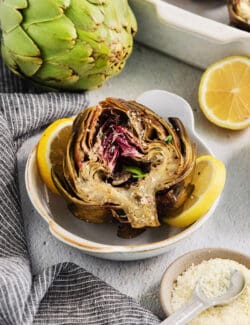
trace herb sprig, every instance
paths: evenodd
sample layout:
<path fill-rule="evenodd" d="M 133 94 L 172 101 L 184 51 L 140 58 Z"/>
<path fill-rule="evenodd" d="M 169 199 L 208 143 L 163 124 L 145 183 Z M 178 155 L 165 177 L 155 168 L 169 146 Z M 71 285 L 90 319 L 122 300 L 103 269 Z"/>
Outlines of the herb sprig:
<path fill-rule="evenodd" d="M 166 143 L 169 144 L 171 143 L 173 139 L 172 135 L 168 135 L 165 140 Z"/>
<path fill-rule="evenodd" d="M 131 173 L 133 178 L 137 179 L 138 178 L 142 178 L 146 176 L 147 174 L 148 173 L 144 173 L 140 168 L 132 166 L 123 166 L 123 170 Z"/>

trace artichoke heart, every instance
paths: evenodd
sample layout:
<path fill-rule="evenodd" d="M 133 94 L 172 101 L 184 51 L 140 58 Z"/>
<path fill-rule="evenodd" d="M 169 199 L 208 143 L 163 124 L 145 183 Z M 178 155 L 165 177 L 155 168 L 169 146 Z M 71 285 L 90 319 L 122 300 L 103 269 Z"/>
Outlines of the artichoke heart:
<path fill-rule="evenodd" d="M 192 192 L 191 180 L 195 162 L 195 150 L 181 121 L 176 118 L 169 118 L 167 122 L 148 108 L 134 101 L 111 98 L 107 98 L 96 106 L 82 111 L 76 118 L 73 125 L 72 133 L 67 146 L 67 152 L 63 164 L 63 171 L 52 170 L 53 181 L 61 194 L 68 200 L 72 214 L 86 221 L 98 223 L 116 221 L 125 227 L 126 231 L 120 231 L 120 235 L 126 233 L 128 228 L 141 232 L 142 228 L 160 226 L 161 217 L 181 207 Z"/>

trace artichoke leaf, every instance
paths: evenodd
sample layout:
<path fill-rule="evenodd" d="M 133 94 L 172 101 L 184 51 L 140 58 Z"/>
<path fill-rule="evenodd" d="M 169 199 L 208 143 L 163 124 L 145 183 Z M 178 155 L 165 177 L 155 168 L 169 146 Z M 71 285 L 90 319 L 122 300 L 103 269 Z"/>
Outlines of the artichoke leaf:
<path fill-rule="evenodd" d="M 99 4 L 94 4 L 88 1 L 85 1 L 71 0 L 71 4 L 69 8 L 67 9 L 66 14 L 72 21 L 74 21 L 75 26 L 80 30 L 84 30 L 84 31 L 88 32 L 92 31 L 93 32 L 98 29 L 98 26 L 102 24 L 104 20 L 104 15 L 103 6 L 97 5 Z M 105 8 L 105 14 L 107 14 L 106 11 L 106 5 Z"/>
<path fill-rule="evenodd" d="M 127 1 L 126 0 L 122 0 L 122 1 L 114 3 L 114 10 L 116 13 L 123 12 L 123 15 L 121 15 L 118 17 L 117 17 L 120 21 L 119 20 L 119 25 L 123 27 L 123 28 L 127 28 L 130 24 L 130 18 L 134 14 L 130 15 L 129 8 L 127 5 Z"/>
<path fill-rule="evenodd" d="M 121 21 L 121 17 L 120 13 L 122 1 L 111 3 L 109 2 L 107 3 L 106 14 L 104 18 L 104 24 L 109 27 L 108 28 L 117 32 L 118 33 L 122 32 L 121 31 L 122 26 Z"/>
<path fill-rule="evenodd" d="M 58 89 L 65 90 L 65 91 L 70 88 L 69 87 L 73 90 L 73 86 L 71 85 L 75 85 L 76 80 L 78 80 L 78 76 L 74 75 L 64 80 L 59 80 L 61 81 L 55 80 L 49 80 L 51 79 L 46 80 L 46 85 L 45 87 L 43 82 L 44 80 L 37 78 L 36 80 L 34 77 L 32 81 L 36 82 L 39 87 L 42 88 L 47 91 L 54 92 L 58 90 Z"/>
<path fill-rule="evenodd" d="M 76 71 L 77 70 L 81 71 L 80 68 L 82 71 L 86 71 L 81 68 L 81 65 L 85 65 L 85 63 L 92 63 L 92 67 L 94 64 L 94 60 L 91 56 L 93 52 L 92 48 L 89 44 L 78 39 L 75 44 L 73 48 L 66 51 L 62 53 L 59 53 L 56 55 L 47 59 L 47 62 L 57 63 L 59 64 L 63 64 L 73 68 L 73 67 L 77 67 Z"/>
<path fill-rule="evenodd" d="M 81 219 L 87 222 L 98 223 L 104 223 L 111 222 L 112 216 L 111 207 L 107 206 L 101 207 L 98 205 L 89 205 L 80 199 L 74 196 L 74 194 L 70 194 L 69 189 L 59 170 L 53 167 L 51 172 L 53 181 L 55 185 L 58 190 L 67 200 L 69 202 L 68 207 L 72 214 Z"/>
<path fill-rule="evenodd" d="M 136 19 L 134 13 L 133 13 L 131 8 L 129 6 L 128 10 L 129 14 L 129 18 L 128 18 L 125 19 L 127 20 L 129 19 L 130 23 L 130 30 L 127 31 L 130 31 L 134 36 L 136 33 L 138 28 Z"/>
<path fill-rule="evenodd" d="M 38 70 L 39 70 L 43 63 L 42 59 L 38 57 L 31 57 L 15 55 L 15 62 L 18 66 L 18 69 L 21 71 L 22 75 L 33 76 L 35 75 Z"/>
<path fill-rule="evenodd" d="M 154 141 L 154 142 L 150 143 L 147 155 L 146 154 L 146 159 L 151 162 L 151 171 L 148 177 L 152 178 L 149 183 L 152 182 L 152 186 L 156 186 L 156 190 L 159 191 L 163 189 L 167 186 L 169 186 L 176 182 L 176 180 L 180 174 L 183 168 L 183 159 L 176 151 L 173 146 L 162 146 L 162 143 Z"/>
<path fill-rule="evenodd" d="M 192 183 L 193 171 L 188 177 L 180 182 L 173 185 L 170 189 L 160 192 L 158 192 L 156 197 L 157 201 L 158 213 L 160 219 L 164 217 L 176 216 L 180 211 L 182 211 L 183 206 L 187 200 L 191 195 L 194 189 L 194 185 Z"/>
<path fill-rule="evenodd" d="M 44 0 L 40 1 L 34 0 L 29 0 L 29 5 L 28 7 L 23 13 L 24 20 L 26 28 L 30 25 L 52 21 L 58 18 L 63 16 L 63 9 L 58 5 L 58 1 Z M 63 4 L 60 0 L 59 3 L 61 2 L 61 6 Z M 39 11 L 39 16 L 38 14 Z"/>
<path fill-rule="evenodd" d="M 77 205 L 84 205 L 84 202 L 79 198 L 75 195 L 74 191 L 68 182 L 62 170 L 57 166 L 53 166 L 51 170 L 51 176 L 54 183 L 59 193 L 65 197 L 67 201 L 73 203 Z"/>
<path fill-rule="evenodd" d="M 86 222 L 98 224 L 105 223 L 111 223 L 112 221 L 112 214 L 110 209 L 108 208 L 100 208 L 100 206 L 93 206 L 85 205 L 84 207 L 81 205 L 79 206 L 75 204 L 69 204 L 68 207 L 72 214 L 80 219 L 84 220 Z"/>
<path fill-rule="evenodd" d="M 10 32 L 16 28 L 19 27 L 23 19 L 23 18 L 20 12 L 15 8 L 10 6 L 4 2 L 0 2 L 0 15 L 1 29 L 5 31 L 5 33 L 9 33 Z"/>
<path fill-rule="evenodd" d="M 91 207 L 96 208 L 100 207 L 100 205 L 95 205 L 93 202 L 84 200 L 77 196 L 77 195 L 76 191 L 75 193 L 73 187 L 68 184 L 66 179 L 63 174 L 60 170 L 58 166 L 54 166 L 51 170 L 51 175 L 54 183 L 57 189 L 67 200 L 69 202 L 78 206 L 78 208 L 81 207 L 84 209 L 89 206 L 91 209 Z M 105 204 L 105 209 L 114 207 L 114 205 L 112 204 Z"/>
<path fill-rule="evenodd" d="M 86 78 L 81 78 L 73 85 L 73 89 L 77 90 L 78 89 L 95 89 L 102 86 L 103 82 L 108 78 L 102 73 L 99 73 L 101 74 L 90 75 Z"/>
<path fill-rule="evenodd" d="M 57 82 L 62 82 L 67 81 L 67 82 L 73 79 L 72 82 L 74 82 L 79 79 L 79 75 L 75 74 L 73 70 L 68 67 L 63 65 L 46 62 L 45 62 L 41 69 L 38 72 L 35 77 L 39 79 L 45 79 L 50 81 L 54 80 Z"/>
<path fill-rule="evenodd" d="M 4 46 L 6 46 L 13 54 L 14 55 L 36 57 L 40 57 L 40 50 L 32 40 L 25 32 L 22 28 L 23 27 L 18 27 L 9 33 L 5 33 L 3 34 L 3 38 Z"/>
<path fill-rule="evenodd" d="M 67 152 L 64 161 L 63 167 L 63 171 L 65 179 L 66 180 L 68 185 L 72 190 L 74 192 L 76 192 L 75 185 L 75 181 L 77 178 L 79 174 L 78 171 L 77 167 L 76 169 L 77 164 L 74 160 L 74 156 L 73 152 L 72 143 L 75 137 L 76 136 L 72 136 L 68 143 L 67 148 Z M 81 159 L 81 158 L 82 157 L 78 158 Z"/>
<path fill-rule="evenodd" d="M 0 7 L 2 3 L 7 2 L 9 6 L 14 8 L 17 9 L 24 9 L 28 7 L 28 0 L 8 0 L 3 1 L 1 0 L 0 3 Z"/>
<path fill-rule="evenodd" d="M 92 49 L 92 53 L 100 53 L 103 55 L 108 55 L 110 51 L 110 49 L 109 44 L 104 43 L 102 40 L 103 35 L 101 34 L 96 33 L 92 32 L 88 32 L 83 30 L 78 30 L 78 35 L 81 41 L 86 42 L 90 45 Z"/>
<path fill-rule="evenodd" d="M 8 65 L 10 69 L 14 74 L 22 76 L 19 70 L 15 60 L 15 56 L 13 56 L 12 52 L 8 50 L 8 48 L 2 44 L 1 48 L 1 52 L 3 57 L 5 61 Z"/>
<path fill-rule="evenodd" d="M 179 143 L 178 147 L 181 153 L 181 154 L 184 158 L 184 163 L 182 171 L 182 179 L 185 178 L 193 171 L 195 163 L 196 157 L 196 149 L 195 145 L 192 144 L 188 135 L 182 123 L 179 119 L 175 118 L 169 118 L 169 120 L 173 126 L 179 138 Z M 180 177 L 177 182 L 181 181 Z"/>
<path fill-rule="evenodd" d="M 74 25 L 67 17 L 63 16 L 59 18 L 49 21 L 45 24 L 43 23 L 39 23 L 28 25 L 25 22 L 23 25 L 27 34 L 33 39 L 35 39 L 37 44 L 43 53 L 44 61 L 48 60 L 48 59 L 73 48 L 77 37 L 77 33 Z M 53 31 L 53 37 L 51 37 L 51 31 Z"/>

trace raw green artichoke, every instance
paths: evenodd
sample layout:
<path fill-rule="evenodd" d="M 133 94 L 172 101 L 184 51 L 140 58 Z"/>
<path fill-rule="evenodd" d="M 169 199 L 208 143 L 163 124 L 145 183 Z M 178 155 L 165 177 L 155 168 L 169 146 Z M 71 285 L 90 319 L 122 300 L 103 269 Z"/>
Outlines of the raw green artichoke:
<path fill-rule="evenodd" d="M 61 167 L 52 169 L 52 178 L 57 189 L 69 201 L 69 208 L 74 215 L 88 222 L 99 223 L 104 223 L 116 220 L 120 225 L 118 234 L 122 237 L 132 237 L 146 227 L 160 227 L 160 218 L 170 214 L 182 206 L 193 190 L 191 183 L 193 170 L 195 165 L 195 151 L 181 122 L 176 118 L 170 118 L 168 123 L 149 109 L 133 101 L 127 101 L 112 98 L 108 98 L 97 106 L 89 108 L 78 115 L 74 123 L 72 133 L 67 146 L 67 153 Z"/>
<path fill-rule="evenodd" d="M 0 18 L 2 33 L 2 55 L 10 69 L 18 75 L 29 77 L 36 83 L 54 89 L 81 90 L 95 88 L 101 86 L 106 79 L 115 75 L 121 71 L 132 50 L 133 40 L 137 27 L 135 18 L 126 0 L 4 0 L 0 0 Z"/>

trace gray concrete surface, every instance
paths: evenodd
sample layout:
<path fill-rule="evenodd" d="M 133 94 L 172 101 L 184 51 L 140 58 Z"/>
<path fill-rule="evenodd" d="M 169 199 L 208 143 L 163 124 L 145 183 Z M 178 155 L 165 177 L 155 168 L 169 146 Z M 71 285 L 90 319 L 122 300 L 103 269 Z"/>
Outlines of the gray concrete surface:
<path fill-rule="evenodd" d="M 33 137 L 26 142 L 19 151 L 18 156 L 19 179 L 23 213 L 28 244 L 34 273 L 41 272 L 44 268 L 62 261 L 71 261 L 85 268 L 122 292 L 131 296 L 156 314 L 163 317 L 163 312 L 161 308 L 158 295 L 161 276 L 166 268 L 175 258 L 193 249 L 205 247 L 226 247 L 250 254 L 250 221 L 249 217 L 250 205 L 250 188 L 249 184 L 250 178 L 250 130 L 235 132 L 221 129 L 208 122 L 199 109 L 197 99 L 197 89 L 202 72 L 176 60 L 136 44 L 134 52 L 125 69 L 120 75 L 107 82 L 102 88 L 89 93 L 90 104 L 94 104 L 107 96 L 114 96 L 126 98 L 135 98 L 144 91 L 151 89 L 164 89 L 184 97 L 192 106 L 194 113 L 197 133 L 210 145 L 217 157 L 223 160 L 227 167 L 227 177 L 226 186 L 218 207 L 213 215 L 201 229 L 170 252 L 161 256 L 142 261 L 128 262 L 115 262 L 102 260 L 89 256 L 78 250 L 70 247 L 60 242 L 51 235 L 45 222 L 34 210 L 26 194 L 24 182 L 24 170 L 27 156 L 38 137 Z"/>

